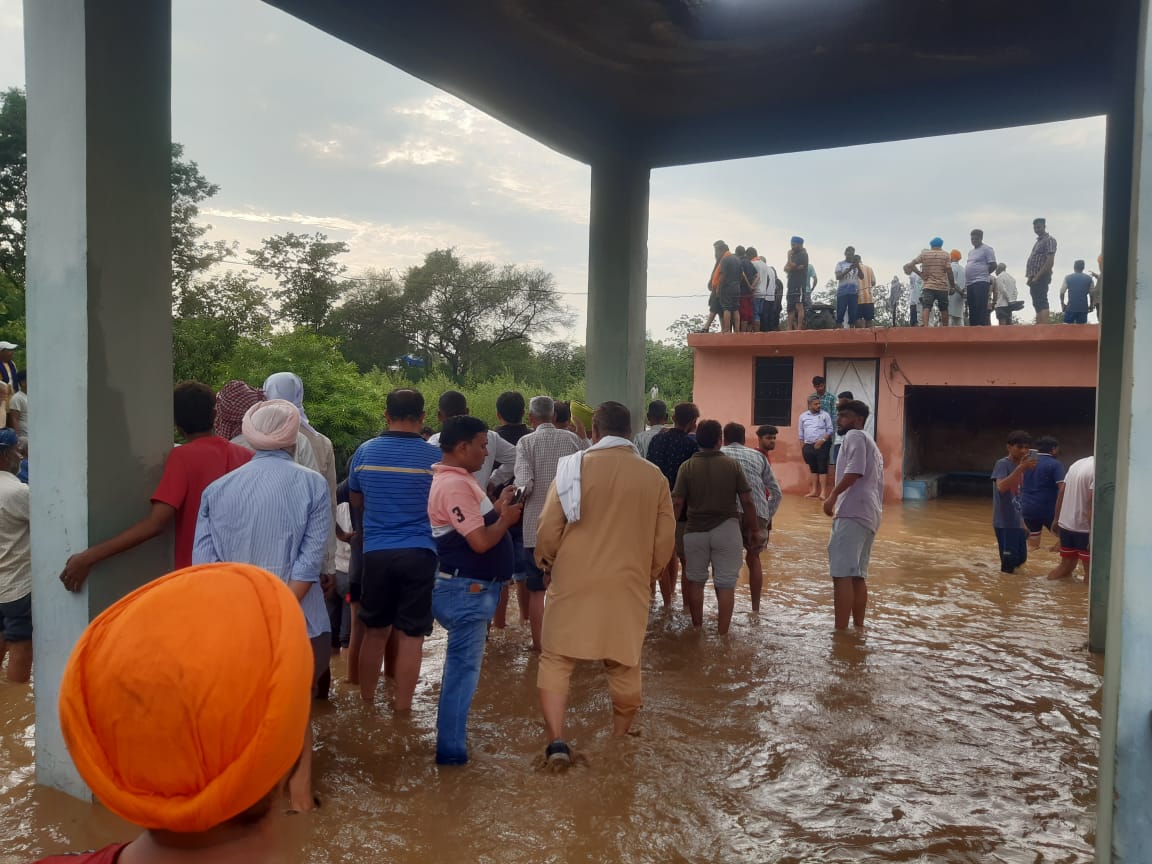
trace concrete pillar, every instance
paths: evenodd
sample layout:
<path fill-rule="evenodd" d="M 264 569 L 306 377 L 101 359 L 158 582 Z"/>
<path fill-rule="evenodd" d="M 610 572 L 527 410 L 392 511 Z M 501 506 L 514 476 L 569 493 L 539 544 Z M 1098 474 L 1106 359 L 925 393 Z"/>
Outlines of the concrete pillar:
<path fill-rule="evenodd" d="M 1144 445 L 1143 435 L 1152 419 L 1152 408 L 1146 397 L 1152 377 L 1152 119 L 1152 56 L 1149 52 L 1149 0 L 1142 0 L 1138 30 L 1140 45 L 1135 77 L 1132 201 L 1128 238 L 1126 290 L 1122 302 L 1110 296 L 1104 309 L 1106 321 L 1116 318 L 1112 333 L 1119 345 L 1119 362 L 1105 354 L 1117 380 L 1114 405 L 1106 406 L 1101 394 L 1101 408 L 1109 407 L 1108 425 L 1115 430 L 1114 466 L 1115 470 L 1104 687 L 1103 691 L 1096 849 L 1096 862 L 1146 862 L 1152 860 L 1152 812 L 1147 804 L 1152 796 L 1152 624 L 1152 540 L 1147 529 L 1152 519 L 1152 488 L 1147 481 L 1152 471 L 1152 455 Z M 1105 291 L 1113 272 L 1106 256 Z"/>
<path fill-rule="evenodd" d="M 33 584 L 35 641 L 36 765 L 38 782 L 78 795 L 88 794 L 66 754 L 58 724 L 57 693 L 66 657 L 91 617 L 126 592 L 171 569 L 171 538 L 161 538 L 94 570 L 83 593 L 66 593 L 57 578 L 68 555 L 113 534 L 145 515 L 172 440 L 170 252 L 170 0 L 26 0 L 24 10 L 28 112 L 28 357 L 36 423 L 31 444 Z"/>
<path fill-rule="evenodd" d="M 1122 386 L 1123 349 L 1128 322 L 1125 311 L 1128 294 L 1128 231 L 1132 199 L 1133 116 L 1131 110 L 1118 107 L 1108 118 L 1106 152 L 1103 255 L 1104 273 L 1098 366 L 1095 450 L 1097 465 L 1095 504 L 1091 546 L 1093 551 L 1089 622 L 1089 648 L 1096 653 L 1104 652 L 1106 639 L 1110 577 L 1113 567 L 1111 552 L 1116 485 L 1120 395 Z"/>
<path fill-rule="evenodd" d="M 1116 10 L 1117 29 L 1112 55 L 1114 66 L 1113 106 L 1108 115 L 1105 160 L 1105 183 L 1102 252 L 1104 259 L 1104 292 L 1099 347 L 1095 453 L 1097 468 L 1092 544 L 1093 553 L 1089 621 L 1089 648 L 1096 653 L 1104 652 L 1107 626 L 1116 474 L 1120 393 L 1122 385 L 1123 346 L 1128 320 L 1125 312 L 1129 289 L 1129 228 L 1132 212 L 1134 118 L 1140 0 L 1124 0 L 1123 7 Z"/>
<path fill-rule="evenodd" d="M 592 177 L 589 252 L 589 287 L 587 325 L 586 393 L 588 402 L 594 406 L 606 400 L 620 401 L 632 410 L 634 430 L 643 429 L 644 410 L 647 247 L 650 169 L 646 166 L 624 162 L 592 164 Z"/>

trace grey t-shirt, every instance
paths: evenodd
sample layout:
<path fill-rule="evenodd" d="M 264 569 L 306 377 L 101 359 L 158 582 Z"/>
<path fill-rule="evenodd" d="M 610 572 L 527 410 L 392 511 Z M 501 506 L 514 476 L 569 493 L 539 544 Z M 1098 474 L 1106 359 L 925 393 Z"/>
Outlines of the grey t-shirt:
<path fill-rule="evenodd" d="M 844 437 L 836 465 L 836 479 L 838 484 L 846 474 L 860 474 L 860 478 L 837 499 L 833 518 L 851 519 L 860 523 L 874 532 L 878 531 L 882 513 L 883 491 L 883 459 L 879 449 L 871 437 L 861 430 L 852 429 Z"/>
<path fill-rule="evenodd" d="M 990 477 L 994 481 L 993 490 L 993 528 L 1019 529 L 1023 526 L 1020 504 L 1020 484 L 1006 492 L 1000 492 L 994 482 L 1009 477 L 1016 470 L 1017 464 L 1008 457 L 1003 457 L 995 463 Z"/>

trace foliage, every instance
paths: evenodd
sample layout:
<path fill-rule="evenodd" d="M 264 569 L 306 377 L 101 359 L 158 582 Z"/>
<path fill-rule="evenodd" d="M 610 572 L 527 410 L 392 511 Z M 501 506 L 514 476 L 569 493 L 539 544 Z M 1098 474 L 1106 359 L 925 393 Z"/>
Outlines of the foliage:
<path fill-rule="evenodd" d="M 335 259 L 350 250 L 344 242 L 329 242 L 325 234 L 302 235 L 289 232 L 264 239 L 260 248 L 248 250 L 252 263 L 273 273 L 280 286 L 272 295 L 278 301 L 282 317 L 296 325 L 319 331 L 326 321 L 343 287 L 339 278 L 347 269 Z"/>
<path fill-rule="evenodd" d="M 703 315 L 691 315 L 684 313 L 666 329 L 671 336 L 671 343 L 676 344 L 686 344 L 688 334 L 702 331 L 707 318 Z"/>
<path fill-rule="evenodd" d="M 241 336 L 264 337 L 271 331 L 271 314 L 266 295 L 253 275 L 243 271 L 225 273 L 214 279 L 192 283 L 180 296 L 175 312 L 173 324 L 173 355 L 175 380 L 217 381 Z"/>
<path fill-rule="evenodd" d="M 463 380 L 473 373 L 484 355 L 510 342 L 546 335 L 568 320 L 568 311 L 561 305 L 552 275 L 540 269 L 526 269 L 510 265 L 501 267 L 486 261 L 464 261 L 451 249 L 437 249 L 427 254 L 422 265 L 410 268 L 404 275 L 405 330 L 411 337 L 414 351 L 430 363 L 443 362 L 454 379 Z"/>
<path fill-rule="evenodd" d="M 174 303 L 178 303 L 196 276 L 218 264 L 234 251 L 236 245 L 221 241 L 205 241 L 201 239 L 212 227 L 198 221 L 201 203 L 219 192 L 219 186 L 208 181 L 200 171 L 197 163 L 183 161 L 184 146 L 174 141 L 171 145 L 171 170 L 172 206 L 171 220 L 172 242 L 172 286 Z"/>
<path fill-rule="evenodd" d="M 645 360 L 645 392 L 649 391 L 653 385 L 659 389 L 659 398 L 671 406 L 682 401 L 692 401 L 693 385 L 693 350 L 684 344 L 675 345 L 648 339 L 646 343 Z"/>
<path fill-rule="evenodd" d="M 286 333 L 274 334 L 265 339 L 242 337 L 216 379 L 210 382 L 217 387 L 229 380 L 240 379 L 258 387 L 272 372 L 291 371 L 300 376 L 306 386 L 304 404 L 311 423 L 332 440 L 339 464 L 343 465 L 362 441 L 378 433 L 382 425 L 385 394 L 394 386 L 409 386 L 377 372 L 363 374 L 340 354 L 335 339 L 302 329 Z"/>
<path fill-rule="evenodd" d="M 404 319 L 403 287 L 386 271 L 368 269 L 356 281 L 349 281 L 341 305 L 332 310 L 322 332 L 336 338 L 345 357 L 354 362 L 361 371 L 366 372 L 374 368 L 386 369 L 394 365 L 397 359 L 410 351 L 410 340 L 402 323 Z"/>
<path fill-rule="evenodd" d="M 0 94 L 0 270 L 12 284 L 23 287 L 25 278 L 25 231 L 27 219 L 26 179 L 27 175 L 26 101 L 24 92 L 18 88 L 10 88 Z"/>

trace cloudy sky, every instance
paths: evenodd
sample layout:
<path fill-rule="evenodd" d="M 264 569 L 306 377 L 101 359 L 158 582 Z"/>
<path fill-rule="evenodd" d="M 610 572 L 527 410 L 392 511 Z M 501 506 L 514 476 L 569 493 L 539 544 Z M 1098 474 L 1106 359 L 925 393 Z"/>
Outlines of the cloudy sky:
<path fill-rule="evenodd" d="M 319 231 L 351 244 L 346 262 L 351 272 L 367 267 L 403 270 L 435 247 L 455 246 L 462 255 L 548 268 L 577 318 L 567 338 L 584 341 L 590 168 L 543 147 L 462 102 L 257 0 L 173 0 L 173 136 L 222 190 L 203 212 L 215 235 L 251 248 L 270 233 Z M 780 267 L 792 233 L 802 234 L 823 282 L 846 245 L 852 244 L 886 281 L 936 235 L 966 251 L 968 229 L 980 226 L 1001 260 L 1020 277 L 1032 241 L 1031 218 L 1043 214 L 1059 244 L 1057 273 L 1068 272 L 1075 257 L 1094 261 L 1100 245 L 1105 121 L 1097 119 L 653 171 L 649 245 L 648 329 L 658 339 L 680 314 L 701 312 L 714 239 L 754 246 Z M 20 0 L 0 0 L 0 87 L 24 82 Z"/>

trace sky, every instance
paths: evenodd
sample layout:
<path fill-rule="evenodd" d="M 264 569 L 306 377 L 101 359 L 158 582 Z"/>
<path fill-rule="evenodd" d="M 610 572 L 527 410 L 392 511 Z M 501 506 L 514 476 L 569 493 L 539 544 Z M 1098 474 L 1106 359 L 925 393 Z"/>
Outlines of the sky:
<path fill-rule="evenodd" d="M 455 98 L 258 0 L 173 0 L 173 138 L 221 190 L 201 211 L 213 237 L 237 241 L 244 251 L 271 234 L 321 232 L 352 247 L 344 259 L 351 276 L 368 267 L 401 271 L 435 248 L 454 246 L 462 256 L 548 269 L 574 314 L 572 327 L 554 337 L 584 342 L 588 251 L 589 166 L 556 153 Z M 1057 242 L 1056 275 L 1069 272 L 1076 257 L 1093 263 L 1100 250 L 1105 126 L 1103 117 L 1055 124 L 654 170 L 651 183 L 647 327 L 657 340 L 680 315 L 705 312 L 704 283 L 711 270 L 713 240 L 754 246 L 777 268 L 783 266 L 790 236 L 801 234 L 823 283 L 848 244 L 887 282 L 935 236 L 967 253 L 969 230 L 975 226 L 1019 279 L 1033 240 L 1031 218 L 1044 215 Z M 24 84 L 21 0 L 0 0 L 0 87 Z"/>

